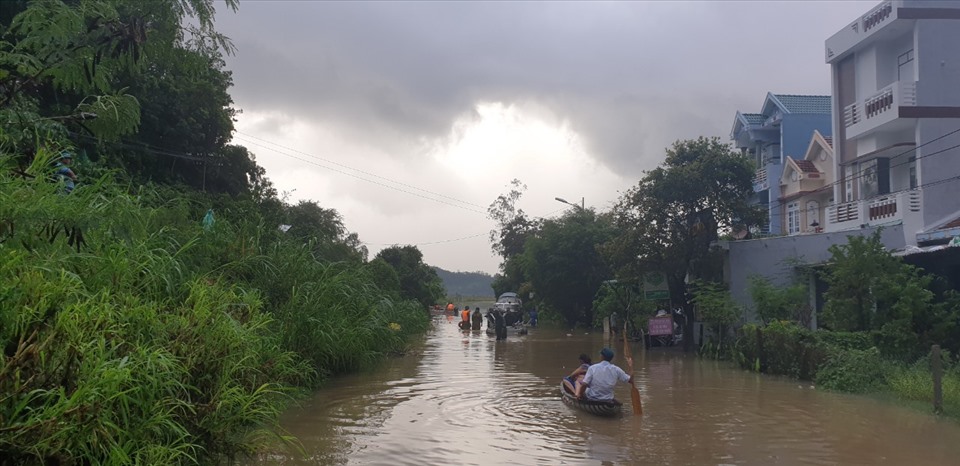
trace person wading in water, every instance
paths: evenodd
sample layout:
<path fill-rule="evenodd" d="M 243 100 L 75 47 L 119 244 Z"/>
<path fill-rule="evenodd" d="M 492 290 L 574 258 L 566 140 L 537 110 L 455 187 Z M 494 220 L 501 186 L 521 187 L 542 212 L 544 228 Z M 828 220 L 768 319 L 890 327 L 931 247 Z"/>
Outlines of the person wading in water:
<path fill-rule="evenodd" d="M 476 307 L 475 311 L 473 312 L 472 319 L 472 330 L 480 330 L 482 326 L 483 317 L 481 312 L 480 307 Z"/>

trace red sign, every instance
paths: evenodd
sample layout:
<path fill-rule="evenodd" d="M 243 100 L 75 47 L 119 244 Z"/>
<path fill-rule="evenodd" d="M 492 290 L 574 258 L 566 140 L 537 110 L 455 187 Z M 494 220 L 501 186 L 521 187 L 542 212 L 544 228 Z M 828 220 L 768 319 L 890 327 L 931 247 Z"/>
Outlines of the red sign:
<path fill-rule="evenodd" d="M 664 316 L 660 317 L 650 318 L 648 322 L 648 335 L 654 336 L 673 335 L 673 321 L 672 316 Z"/>

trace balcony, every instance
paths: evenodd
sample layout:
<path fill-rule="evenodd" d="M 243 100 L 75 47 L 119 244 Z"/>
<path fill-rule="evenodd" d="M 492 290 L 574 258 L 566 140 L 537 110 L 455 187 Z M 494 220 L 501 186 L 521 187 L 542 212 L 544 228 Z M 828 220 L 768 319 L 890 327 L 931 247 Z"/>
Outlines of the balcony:
<path fill-rule="evenodd" d="M 899 118 L 899 107 L 916 107 L 916 81 L 896 81 L 864 99 L 844 107 L 842 114 L 843 121 L 848 139 L 858 137 L 880 129 L 885 125 L 895 121 Z"/>
<path fill-rule="evenodd" d="M 864 200 L 843 203 L 830 206 L 826 208 L 826 232 L 834 232 L 892 223 L 898 221 L 918 220 L 921 214 L 922 202 L 922 190 L 914 189 L 879 196 Z"/>

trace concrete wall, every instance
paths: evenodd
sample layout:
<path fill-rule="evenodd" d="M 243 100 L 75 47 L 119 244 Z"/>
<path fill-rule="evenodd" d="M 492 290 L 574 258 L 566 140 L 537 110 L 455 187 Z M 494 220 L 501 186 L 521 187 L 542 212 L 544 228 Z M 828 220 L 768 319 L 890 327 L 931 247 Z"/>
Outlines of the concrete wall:
<path fill-rule="evenodd" d="M 960 41 L 960 20 L 925 20 L 918 20 L 914 29 L 915 39 L 915 59 L 917 63 L 918 78 L 917 89 L 917 106 L 960 106 L 960 49 L 957 45 Z"/>
<path fill-rule="evenodd" d="M 742 241 L 724 242 L 723 246 L 728 249 L 725 270 L 733 299 L 747 310 L 745 317 L 750 321 L 755 320 L 752 301 L 748 289 L 750 276 L 758 275 L 764 277 L 776 286 L 787 286 L 796 282 L 795 267 L 797 261 L 806 264 L 814 264 L 826 262 L 830 258 L 829 247 L 834 244 L 845 244 L 848 236 L 873 234 L 876 228 L 866 228 L 861 230 L 770 238 Z M 881 239 L 888 249 L 899 249 L 905 246 L 902 225 L 894 225 L 883 228 Z"/>

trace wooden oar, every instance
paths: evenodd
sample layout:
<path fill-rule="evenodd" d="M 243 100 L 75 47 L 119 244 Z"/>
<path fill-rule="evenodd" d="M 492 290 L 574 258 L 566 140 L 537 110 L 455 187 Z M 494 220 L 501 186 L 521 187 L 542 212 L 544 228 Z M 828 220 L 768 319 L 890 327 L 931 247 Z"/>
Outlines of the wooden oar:
<path fill-rule="evenodd" d="M 632 377 L 634 371 L 632 355 L 629 347 L 627 335 L 627 322 L 624 322 L 623 340 L 624 346 L 624 354 L 628 367 L 628 372 L 631 377 L 630 385 L 631 385 L 631 403 L 634 415 L 642 415 L 642 407 L 640 395 L 638 390 L 636 387 Z"/>

